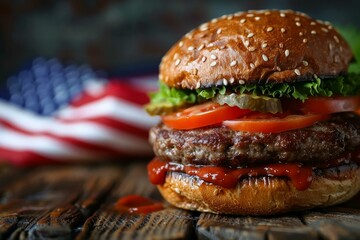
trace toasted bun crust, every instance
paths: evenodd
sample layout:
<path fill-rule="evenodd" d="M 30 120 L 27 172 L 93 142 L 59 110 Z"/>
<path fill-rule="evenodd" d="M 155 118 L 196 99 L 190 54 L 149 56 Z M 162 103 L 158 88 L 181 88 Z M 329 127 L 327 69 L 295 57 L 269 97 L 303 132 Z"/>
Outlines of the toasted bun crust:
<path fill-rule="evenodd" d="M 171 172 L 167 174 L 165 185 L 159 185 L 158 188 L 165 199 L 170 203 L 180 208 L 205 212 L 242 215 L 268 215 L 313 208 L 334 205 L 346 201 L 360 191 L 360 167 L 354 165 L 346 167 L 334 168 L 325 171 L 320 175 L 316 175 L 308 190 L 300 191 L 294 188 L 290 181 L 284 178 L 268 177 L 249 178 L 241 181 L 236 188 L 232 189 L 225 188 L 204 182 L 196 177 L 177 172 Z"/>
<path fill-rule="evenodd" d="M 284 11 L 270 10 L 268 11 L 256 11 L 242 12 L 231 15 L 227 15 L 204 24 L 188 33 L 170 49 L 161 61 L 159 79 L 169 86 L 187 89 L 194 89 L 229 84 L 233 85 L 254 82 L 290 82 L 306 80 L 312 80 L 315 74 L 320 77 L 325 78 L 336 76 L 346 73 L 350 62 L 353 58 L 351 50 L 346 42 L 330 23 L 312 19 L 305 14 L 291 11 Z"/>

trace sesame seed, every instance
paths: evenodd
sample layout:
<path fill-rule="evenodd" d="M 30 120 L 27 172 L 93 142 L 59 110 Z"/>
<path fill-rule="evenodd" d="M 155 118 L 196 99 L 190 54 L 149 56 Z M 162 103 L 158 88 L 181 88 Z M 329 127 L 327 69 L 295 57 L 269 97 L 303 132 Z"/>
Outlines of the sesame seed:
<path fill-rule="evenodd" d="M 250 43 L 249 42 L 247 39 L 244 43 L 245 46 L 248 47 Z"/>
<path fill-rule="evenodd" d="M 264 15 L 270 15 L 272 13 L 268 11 L 264 13 L 266 14 Z"/>
<path fill-rule="evenodd" d="M 333 50 L 333 46 L 330 42 L 328 46 L 328 47 L 331 52 Z"/>
<path fill-rule="evenodd" d="M 178 53 L 175 53 L 173 57 L 173 60 L 177 59 L 179 55 Z"/>
<path fill-rule="evenodd" d="M 304 60 L 303 63 L 304 66 L 308 66 L 308 62 Z"/>
<path fill-rule="evenodd" d="M 294 71 L 296 75 L 300 76 L 301 74 L 300 70 L 299 69 L 295 69 Z"/>
<path fill-rule="evenodd" d="M 285 13 L 280 13 L 281 18 L 282 17 L 286 17 Z"/>
<path fill-rule="evenodd" d="M 333 29 L 333 28 L 330 24 L 328 27 L 329 30 Z"/>
<path fill-rule="evenodd" d="M 178 58 L 175 62 L 175 66 L 178 66 L 180 64 L 181 60 L 179 59 Z"/>
<path fill-rule="evenodd" d="M 189 46 L 188 49 L 189 51 L 193 51 L 195 48 L 193 46 Z"/>
<path fill-rule="evenodd" d="M 254 19 L 257 21 L 261 20 L 260 19 L 260 17 L 255 17 Z"/>
<path fill-rule="evenodd" d="M 252 46 L 247 49 L 251 52 L 252 52 L 256 50 L 256 48 Z"/>
<path fill-rule="evenodd" d="M 218 62 L 214 61 L 212 62 L 211 62 L 210 66 L 213 67 L 217 65 L 217 63 Z"/>
<path fill-rule="evenodd" d="M 254 14 L 248 14 L 245 16 L 250 17 L 254 17 Z"/>
<path fill-rule="evenodd" d="M 237 64 L 237 61 L 235 60 L 231 62 L 230 65 L 231 66 L 233 67 L 234 66 Z"/>
<path fill-rule="evenodd" d="M 242 15 L 242 12 L 238 12 L 233 15 L 236 17 L 238 17 Z"/>
<path fill-rule="evenodd" d="M 316 26 L 316 22 L 311 22 L 310 25 L 314 26 L 315 24 Z"/>
<path fill-rule="evenodd" d="M 243 80 L 239 80 L 239 84 L 243 85 L 244 83 L 245 85 L 245 81 Z"/>
<path fill-rule="evenodd" d="M 297 17 L 296 16 L 295 21 L 300 21 L 300 19 L 301 18 Z"/>
<path fill-rule="evenodd" d="M 204 56 L 203 56 L 201 60 L 203 62 L 205 62 L 207 58 Z"/>
<path fill-rule="evenodd" d="M 222 50 L 223 48 L 224 50 L 226 46 L 224 45 L 223 45 L 218 48 Z"/>
<path fill-rule="evenodd" d="M 314 78 L 318 78 L 318 77 L 315 73 L 313 76 Z"/>
<path fill-rule="evenodd" d="M 281 32 L 284 33 L 286 30 L 283 28 L 281 28 Z"/>
<path fill-rule="evenodd" d="M 211 54 L 210 57 L 211 59 L 216 60 L 218 58 L 213 54 Z"/>
<path fill-rule="evenodd" d="M 250 67 L 254 69 L 255 67 L 254 63 L 250 63 Z"/>
<path fill-rule="evenodd" d="M 340 58 L 339 55 L 335 55 L 334 57 L 334 61 L 335 63 L 339 63 L 340 62 Z"/>
<path fill-rule="evenodd" d="M 246 22 L 246 19 L 242 19 L 241 18 L 240 23 L 242 23 L 242 24 Z"/>
<path fill-rule="evenodd" d="M 234 77 L 231 77 L 229 80 L 229 81 L 231 84 L 234 83 L 235 80 Z"/>
<path fill-rule="evenodd" d="M 198 71 L 197 67 L 196 69 L 195 67 L 192 71 L 193 75 L 197 75 Z"/>
<path fill-rule="evenodd" d="M 299 36 L 303 36 L 303 32 L 299 32 Z"/>
<path fill-rule="evenodd" d="M 224 77 L 223 82 L 223 83 L 225 86 L 228 85 L 228 82 Z"/>
<path fill-rule="evenodd" d="M 276 69 L 278 70 L 276 71 L 279 71 L 280 73 L 281 69 L 278 65 Z"/>
<path fill-rule="evenodd" d="M 262 46 L 262 48 L 266 48 L 267 47 L 267 43 L 263 43 Z"/>
<path fill-rule="evenodd" d="M 284 43 L 279 43 L 279 47 L 282 49 L 284 45 L 282 44 Z"/>
<path fill-rule="evenodd" d="M 341 45 L 339 49 L 340 49 L 340 53 L 341 52 L 343 51 L 343 47 Z"/>
<path fill-rule="evenodd" d="M 200 82 L 197 82 L 196 87 L 197 89 L 200 88 Z"/>
<path fill-rule="evenodd" d="M 328 29 L 327 29 L 323 27 L 320 29 L 324 32 L 328 33 L 329 32 Z"/>
<path fill-rule="evenodd" d="M 227 20 L 232 20 L 233 19 L 233 15 L 231 15 L 227 17 Z"/>
<path fill-rule="evenodd" d="M 313 31 L 312 29 L 311 34 L 316 35 L 316 31 L 314 29 Z"/>
<path fill-rule="evenodd" d="M 215 23 L 219 21 L 217 20 L 219 19 L 215 18 L 210 21 L 213 23 Z"/>
<path fill-rule="evenodd" d="M 264 54 L 262 54 L 262 59 L 266 62 L 269 60 L 267 56 Z"/>
<path fill-rule="evenodd" d="M 330 25 L 332 24 L 328 21 L 325 21 L 324 24 L 326 25 Z"/>
<path fill-rule="evenodd" d="M 253 37 L 254 35 L 254 33 L 250 33 L 246 36 L 249 38 Z"/>
<path fill-rule="evenodd" d="M 300 27 L 301 25 L 301 23 L 299 22 L 294 23 L 296 24 L 296 26 Z"/>
<path fill-rule="evenodd" d="M 183 41 L 180 41 L 178 45 L 180 47 L 182 47 L 184 45 Z"/>
<path fill-rule="evenodd" d="M 215 46 L 214 45 L 213 43 L 210 43 L 206 46 L 211 47 Z"/>
<path fill-rule="evenodd" d="M 202 44 L 196 49 L 200 51 L 201 50 L 206 46 L 203 44 Z"/>
<path fill-rule="evenodd" d="M 268 27 L 266 31 L 269 32 L 271 32 L 273 29 L 273 27 Z"/>
<path fill-rule="evenodd" d="M 303 40 L 303 43 L 307 43 L 307 39 L 305 37 Z"/>
<path fill-rule="evenodd" d="M 206 23 L 204 24 L 202 24 L 199 29 L 202 31 L 207 31 L 208 29 L 208 24 Z"/>
<path fill-rule="evenodd" d="M 289 55 L 289 50 L 287 48 L 285 51 L 285 56 L 288 57 Z"/>
<path fill-rule="evenodd" d="M 219 34 L 223 31 L 221 30 L 223 29 L 219 28 L 216 33 Z"/>
<path fill-rule="evenodd" d="M 333 37 L 337 43 L 339 43 L 339 39 L 335 34 L 334 37 Z"/>

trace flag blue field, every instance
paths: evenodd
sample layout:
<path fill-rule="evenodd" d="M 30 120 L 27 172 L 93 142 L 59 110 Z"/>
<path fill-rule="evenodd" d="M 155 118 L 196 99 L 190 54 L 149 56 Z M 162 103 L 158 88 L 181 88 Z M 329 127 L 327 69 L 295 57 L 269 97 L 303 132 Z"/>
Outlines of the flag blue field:
<path fill-rule="evenodd" d="M 53 162 L 75 162 L 104 161 L 108 159 L 117 159 L 121 161 L 129 157 L 140 157 L 149 156 L 153 153 L 147 139 L 149 128 L 158 122 L 157 118 L 148 116 L 143 109 L 143 105 L 148 102 L 147 92 L 156 89 L 156 76 L 145 76 L 123 79 L 107 79 L 103 72 L 96 72 L 86 65 L 64 65 L 56 59 L 36 58 L 28 68 L 22 70 L 17 74 L 8 78 L 6 84 L 1 91 L 0 100 L 0 160 L 19 165 L 29 165 Z"/>

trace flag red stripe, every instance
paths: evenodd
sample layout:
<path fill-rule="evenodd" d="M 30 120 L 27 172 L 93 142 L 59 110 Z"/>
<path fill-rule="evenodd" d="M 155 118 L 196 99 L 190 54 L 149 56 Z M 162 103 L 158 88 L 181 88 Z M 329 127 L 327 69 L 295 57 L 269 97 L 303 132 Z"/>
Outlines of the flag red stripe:
<path fill-rule="evenodd" d="M 22 166 L 39 165 L 60 162 L 53 159 L 33 152 L 28 150 L 24 151 L 13 150 L 1 147 L 0 148 L 0 155 L 1 159 L 5 159 L 15 165 Z"/>
<path fill-rule="evenodd" d="M 134 104 L 143 105 L 149 102 L 149 98 L 146 91 L 142 90 L 141 87 L 137 88 L 126 83 L 119 81 L 110 81 L 100 94 L 93 95 L 89 93 L 85 92 L 77 98 L 70 104 L 75 107 L 84 105 L 88 103 L 96 101 L 105 97 L 112 96 L 120 99 L 125 100 Z"/>
<path fill-rule="evenodd" d="M 129 153 L 124 152 L 126 151 L 121 151 L 120 149 L 116 149 L 103 145 L 91 144 L 93 143 L 83 141 L 75 138 L 58 136 L 54 134 L 45 132 L 31 132 L 20 128 L 2 119 L 0 119 L 0 124 L 1 124 L 6 127 L 23 134 L 35 136 L 46 136 L 64 142 L 64 143 L 73 145 L 79 148 L 87 149 L 101 153 L 108 156 L 111 155 L 119 156 L 120 155 L 129 155 Z M 140 151 L 139 153 L 138 152 L 139 156 L 141 155 Z M 1 151 L 0 154 L 1 156 Z"/>

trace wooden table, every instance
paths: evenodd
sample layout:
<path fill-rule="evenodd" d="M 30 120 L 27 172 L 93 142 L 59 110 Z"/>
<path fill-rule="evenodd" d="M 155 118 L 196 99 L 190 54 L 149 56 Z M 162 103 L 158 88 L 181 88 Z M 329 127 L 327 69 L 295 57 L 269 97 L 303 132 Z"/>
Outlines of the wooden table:
<path fill-rule="evenodd" d="M 26 169 L 19 169 L 6 166 L 0 166 L 0 239 L 174 239 L 299 239 L 303 240 L 320 239 L 360 239 L 360 199 L 359 195 L 349 202 L 340 206 L 273 217 L 239 217 L 199 213 L 181 210 L 167 206 L 165 210 L 146 215 L 124 215 L 114 210 L 114 204 L 119 197 L 131 194 L 137 194 L 157 199 L 161 199 L 155 187 L 148 183 L 144 162 L 125 165 L 103 165 L 49 166 Z"/>

